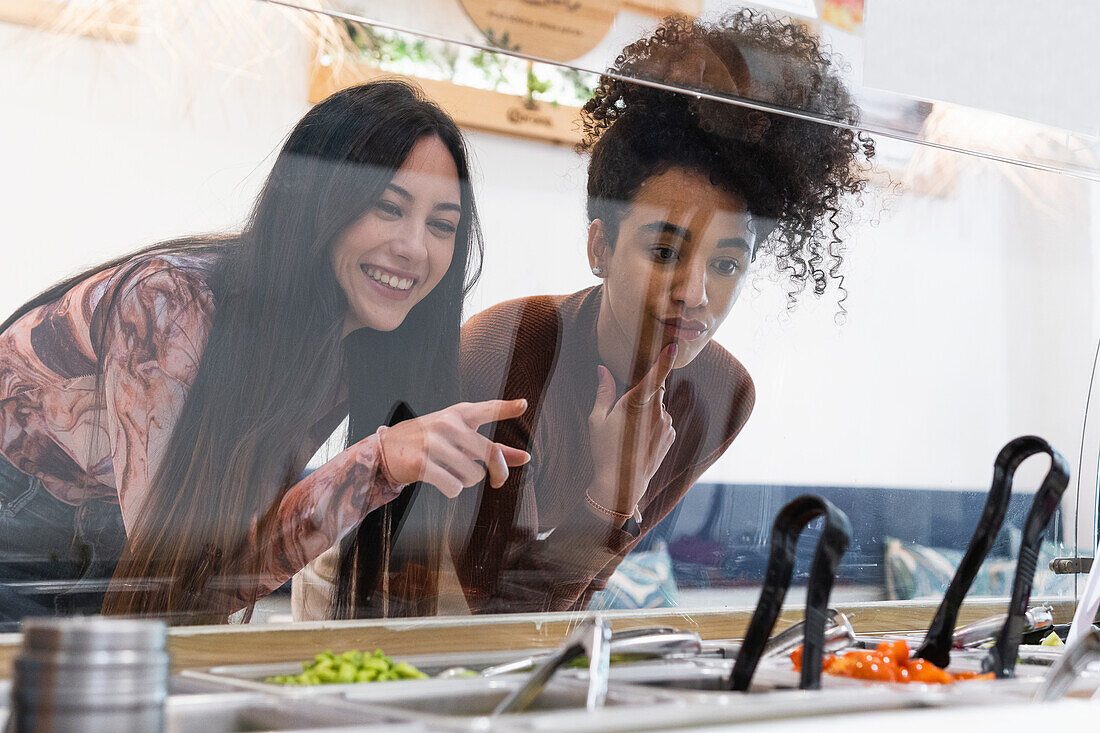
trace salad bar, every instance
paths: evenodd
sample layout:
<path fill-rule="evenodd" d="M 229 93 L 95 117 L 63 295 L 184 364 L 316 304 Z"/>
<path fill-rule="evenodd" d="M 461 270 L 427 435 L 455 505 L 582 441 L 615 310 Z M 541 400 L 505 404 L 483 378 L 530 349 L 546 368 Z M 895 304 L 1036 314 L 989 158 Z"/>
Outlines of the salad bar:
<path fill-rule="evenodd" d="M 33 730 L 70 731 L 166 730 L 171 731 L 515 731 L 619 731 L 718 728 L 784 719 L 824 720 L 889 712 L 983 708 L 995 713 L 1033 704 L 1083 705 L 1100 690 L 1100 630 L 1090 623 L 1083 630 L 1057 624 L 1053 607 L 1030 602 L 1037 544 L 1069 479 L 1062 459 L 1038 438 L 1024 437 L 1009 443 L 997 458 L 993 485 L 968 547 L 928 629 L 922 633 L 863 633 L 828 603 L 837 568 L 850 540 L 850 519 L 828 501 L 810 494 L 791 501 L 775 516 L 764 586 L 743 638 L 705 638 L 697 632 L 664 626 L 617 629 L 602 615 L 579 616 L 558 648 L 550 650 L 483 649 L 474 652 L 392 655 L 381 649 L 324 649 L 301 661 L 184 668 L 170 676 L 165 628 L 161 622 L 100 619 L 26 620 L 12 681 L 0 687 L 0 716 L 11 733 Z M 1051 455 L 1051 466 L 1027 516 L 1008 611 L 961 626 L 957 624 L 964 599 L 1004 517 L 1015 467 L 1038 451 Z M 802 619 L 775 634 L 794 568 L 799 534 L 816 519 L 822 528 L 815 547 Z"/>
<path fill-rule="evenodd" d="M 845 634 L 852 630 L 842 614 L 830 614 L 824 671 L 819 690 L 800 689 L 802 646 L 787 651 L 780 634 L 762 655 L 747 693 L 730 690 L 730 680 L 742 646 L 731 640 L 708 641 L 670 628 L 633 629 L 617 638 L 601 619 L 588 619 L 557 651 L 530 654 L 514 651 L 406 656 L 397 660 L 379 651 L 324 652 L 299 664 L 241 665 L 185 670 L 171 677 L 165 707 L 166 731 L 299 731 L 310 730 L 405 731 L 428 730 L 657 730 L 731 725 L 771 720 L 979 706 L 1001 706 L 1054 700 L 1066 695 L 1087 699 L 1100 687 L 1100 632 L 1086 635 L 1084 644 L 1056 649 L 1038 647 L 1053 654 L 1018 664 L 1013 678 L 1001 679 L 980 671 L 981 652 L 955 648 L 949 673 L 926 661 L 910 659 L 906 640 Z M 598 636 L 608 641 L 589 658 L 587 641 Z M 364 672 L 376 670 L 373 680 L 359 679 Z M 867 674 L 850 671 L 861 662 Z M 17 713 L 3 708 L 0 719 Z M 908 679 L 897 673 L 908 668 Z"/>

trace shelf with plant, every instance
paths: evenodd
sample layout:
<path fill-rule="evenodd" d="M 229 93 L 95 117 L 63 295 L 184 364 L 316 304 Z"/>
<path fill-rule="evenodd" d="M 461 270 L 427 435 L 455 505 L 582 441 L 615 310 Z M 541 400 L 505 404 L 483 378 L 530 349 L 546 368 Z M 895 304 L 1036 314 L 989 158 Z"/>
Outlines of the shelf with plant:
<path fill-rule="evenodd" d="M 424 79 L 441 81 L 472 88 L 497 92 L 523 98 L 529 103 L 544 102 L 556 106 L 580 107 L 590 98 L 598 77 L 594 74 L 521 59 L 501 53 L 422 38 L 408 34 L 384 30 L 349 22 L 346 27 L 353 57 L 358 54 L 358 60 L 388 72 Z M 490 45 L 506 50 L 514 50 L 507 33 L 497 37 L 490 30 L 485 34 Z"/>

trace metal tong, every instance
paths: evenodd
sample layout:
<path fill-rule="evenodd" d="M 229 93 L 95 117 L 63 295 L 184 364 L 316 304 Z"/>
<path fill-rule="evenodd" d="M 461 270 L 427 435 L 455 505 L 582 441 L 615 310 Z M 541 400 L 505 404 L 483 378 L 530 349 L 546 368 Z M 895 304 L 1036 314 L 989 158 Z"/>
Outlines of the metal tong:
<path fill-rule="evenodd" d="M 833 609 L 827 609 L 825 613 L 825 623 L 823 633 L 823 651 L 834 652 L 849 648 L 856 642 L 855 633 L 846 615 Z M 775 657 L 786 656 L 803 643 L 805 632 L 805 620 L 793 624 L 770 638 L 765 645 L 762 657 Z"/>
<path fill-rule="evenodd" d="M 702 649 L 702 640 L 698 633 L 669 627 L 642 627 L 612 632 L 610 639 L 610 654 L 634 654 L 657 658 L 693 657 L 699 655 Z M 465 667 L 451 667 L 437 674 L 436 678 L 442 679 L 465 676 L 492 677 L 533 669 L 538 663 L 548 658 L 549 653 L 541 652 L 532 655 L 490 666 L 479 671 L 471 670 Z"/>
<path fill-rule="evenodd" d="M 520 688 L 508 695 L 494 710 L 492 716 L 524 711 L 541 692 L 557 670 L 583 654 L 588 655 L 588 688 L 586 698 L 586 709 L 591 712 L 603 706 L 606 699 L 610 668 L 610 653 L 611 630 L 600 616 L 582 622 L 559 648 L 543 661 Z"/>
<path fill-rule="evenodd" d="M 1024 528 L 1008 612 L 994 646 L 982 661 L 983 672 L 993 671 L 999 679 L 1012 676 L 1022 635 L 1027 624 L 1026 615 L 1043 532 L 1054 513 L 1069 481 L 1068 465 L 1063 457 L 1044 440 L 1035 436 L 1022 436 L 1011 441 L 1002 448 L 995 461 L 992 485 L 977 526 L 961 562 L 944 596 L 922 644 L 914 655 L 942 667 L 949 666 L 954 631 L 959 609 L 1003 522 L 1010 498 L 1014 472 L 1025 459 L 1038 453 L 1047 453 L 1051 458 L 1051 466 L 1033 500 Z"/>
<path fill-rule="evenodd" d="M 825 615 L 824 640 L 824 653 L 833 653 L 850 648 L 858 643 L 854 630 L 846 615 L 834 609 L 827 609 Z M 800 620 L 788 626 L 770 638 L 766 643 L 760 659 L 774 658 L 787 656 L 796 648 L 802 645 L 805 629 L 805 620 Z M 708 643 L 704 654 L 718 655 L 725 659 L 736 659 L 742 647 L 741 641 L 732 641 L 717 640 Z"/>
<path fill-rule="evenodd" d="M 1100 661 L 1100 631 L 1092 627 L 1084 636 L 1069 644 L 1044 679 L 1032 699 L 1037 702 L 1053 701 L 1062 698 L 1070 689 L 1073 683 L 1089 664 Z"/>
<path fill-rule="evenodd" d="M 747 691 L 761 657 L 765 650 L 789 587 L 793 571 L 798 537 L 809 522 L 818 517 L 824 517 L 824 527 L 813 557 L 807 590 L 800 689 L 818 689 L 820 685 L 827 606 L 837 567 L 849 544 L 851 531 L 847 516 L 827 500 L 813 495 L 804 495 L 793 500 L 781 509 L 773 524 L 770 543 L 771 547 L 762 591 L 729 681 L 729 690 Z"/>
<path fill-rule="evenodd" d="M 997 638 L 1007 619 L 1007 614 L 998 614 L 959 628 L 954 631 L 952 637 L 952 641 L 954 649 L 970 649 Z M 1048 631 L 1054 628 L 1053 611 L 1052 606 L 1043 605 L 1033 607 L 1027 610 L 1024 616 L 1025 625 L 1022 634 L 1038 631 Z"/>

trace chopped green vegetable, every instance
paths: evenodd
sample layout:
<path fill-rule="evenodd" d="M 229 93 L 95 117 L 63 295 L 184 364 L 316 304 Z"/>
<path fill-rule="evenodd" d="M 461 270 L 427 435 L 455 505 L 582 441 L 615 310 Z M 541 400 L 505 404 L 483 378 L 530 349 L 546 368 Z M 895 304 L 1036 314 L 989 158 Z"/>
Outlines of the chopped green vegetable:
<path fill-rule="evenodd" d="M 377 649 L 372 653 L 364 653 L 357 650 L 350 650 L 338 655 L 329 650 L 315 656 L 313 662 L 303 663 L 303 672 L 298 675 L 283 675 L 266 678 L 265 682 L 275 684 L 294 685 L 345 684 L 353 683 L 409 679 L 428 679 L 427 675 L 405 662 L 395 663 L 392 658 L 383 654 L 381 650 Z"/>
<path fill-rule="evenodd" d="M 610 654 L 610 664 L 617 664 L 645 660 L 654 658 L 652 654 L 633 653 Z M 572 668 L 587 668 L 589 661 L 588 656 L 582 655 L 573 660 L 566 666 Z"/>
<path fill-rule="evenodd" d="M 1052 631 L 1050 634 L 1043 638 L 1039 645 L 1051 647 L 1057 647 L 1066 646 L 1056 632 Z"/>

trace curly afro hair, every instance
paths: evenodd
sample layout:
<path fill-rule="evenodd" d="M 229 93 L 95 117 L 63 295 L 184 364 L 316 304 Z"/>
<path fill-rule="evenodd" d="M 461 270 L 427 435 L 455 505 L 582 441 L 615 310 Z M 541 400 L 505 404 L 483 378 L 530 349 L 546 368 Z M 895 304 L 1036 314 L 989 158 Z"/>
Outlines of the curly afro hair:
<path fill-rule="evenodd" d="M 583 138 L 577 149 L 592 152 L 588 170 L 588 218 L 604 220 L 614 238 L 625 209 L 645 180 L 675 166 L 706 174 L 712 182 L 744 198 L 750 214 L 775 226 L 758 247 L 774 255 L 780 273 L 791 278 L 790 304 L 810 282 L 816 295 L 822 295 L 833 280 L 843 295 L 841 223 L 845 196 L 860 196 L 875 148 L 871 139 L 844 126 L 827 124 L 623 80 L 644 79 L 727 97 L 734 96 L 855 126 L 859 115 L 831 57 L 806 28 L 745 9 L 712 24 L 677 17 L 666 19 L 651 36 L 625 47 L 582 110 Z"/>

